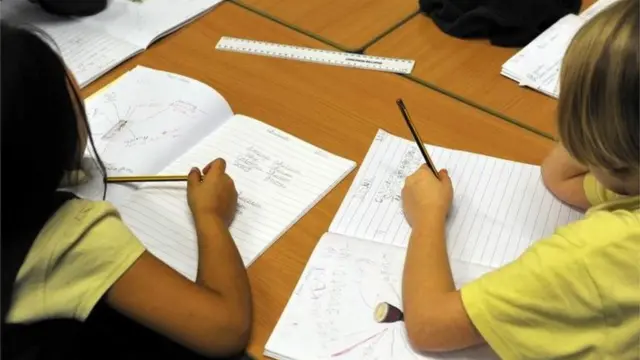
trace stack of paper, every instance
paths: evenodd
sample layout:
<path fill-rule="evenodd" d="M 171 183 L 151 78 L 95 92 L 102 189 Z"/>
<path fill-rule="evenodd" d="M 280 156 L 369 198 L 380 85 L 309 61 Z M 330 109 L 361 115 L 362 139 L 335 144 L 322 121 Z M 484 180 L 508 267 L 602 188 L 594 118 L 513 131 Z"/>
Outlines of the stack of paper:
<path fill-rule="evenodd" d="M 559 78 L 562 61 L 564 54 L 576 32 L 590 19 L 617 0 L 599 0 L 578 16 L 573 14 L 566 15 L 540 35 L 506 62 L 502 66 L 501 74 L 517 82 L 522 86 L 527 86 L 551 97 L 558 98 L 559 94 Z"/>

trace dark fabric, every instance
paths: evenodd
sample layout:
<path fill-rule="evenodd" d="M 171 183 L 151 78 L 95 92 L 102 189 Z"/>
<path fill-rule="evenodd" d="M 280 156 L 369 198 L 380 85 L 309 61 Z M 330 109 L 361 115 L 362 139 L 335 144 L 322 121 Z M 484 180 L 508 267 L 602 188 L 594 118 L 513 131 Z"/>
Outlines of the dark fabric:
<path fill-rule="evenodd" d="M 27 325 L 7 325 L 7 333 L 3 335 L 2 359 L 19 360 L 68 360 L 101 359 L 135 360 L 144 359 L 161 359 L 200 360 L 205 358 L 129 319 L 108 306 L 105 301 L 100 301 L 84 323 L 76 320 L 62 319 L 53 319 Z M 223 360 L 253 360 L 248 354 L 243 353 Z"/>
<path fill-rule="evenodd" d="M 37 0 L 44 10 L 50 13 L 62 16 L 88 16 L 97 14 L 106 8 L 107 4 L 107 0 Z"/>
<path fill-rule="evenodd" d="M 488 38 L 493 45 L 508 47 L 523 47 L 562 17 L 570 13 L 578 13 L 581 6 L 581 0 L 420 0 L 420 8 L 428 16 L 432 18 L 437 26 L 445 33 L 460 38 Z"/>

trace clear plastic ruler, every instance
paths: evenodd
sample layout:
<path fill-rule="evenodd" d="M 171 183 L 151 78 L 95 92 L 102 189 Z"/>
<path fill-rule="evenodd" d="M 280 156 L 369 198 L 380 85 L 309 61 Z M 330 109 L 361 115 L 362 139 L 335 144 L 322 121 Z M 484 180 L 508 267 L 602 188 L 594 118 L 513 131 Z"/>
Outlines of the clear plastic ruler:
<path fill-rule="evenodd" d="M 415 64 L 414 60 L 401 59 L 357 54 L 335 51 L 310 48 L 252 40 L 229 37 L 222 37 L 216 46 L 217 50 L 227 51 L 272 57 L 339 66 L 406 74 L 410 74 Z"/>

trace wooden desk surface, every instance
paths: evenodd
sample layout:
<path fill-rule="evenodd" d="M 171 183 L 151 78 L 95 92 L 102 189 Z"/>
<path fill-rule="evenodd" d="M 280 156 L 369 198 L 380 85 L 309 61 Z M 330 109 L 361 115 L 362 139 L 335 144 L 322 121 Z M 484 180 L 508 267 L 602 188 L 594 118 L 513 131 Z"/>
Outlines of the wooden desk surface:
<path fill-rule="evenodd" d="M 360 51 L 369 44 L 382 35 L 415 14 L 419 9 L 417 0 L 276 0 L 231 0 L 257 10 L 322 39 L 326 42 L 345 51 Z"/>
<path fill-rule="evenodd" d="M 506 117 L 538 130 L 549 136 L 556 137 L 555 116 L 557 100 L 525 87 L 521 87 L 514 81 L 505 77 L 500 74 L 502 64 L 519 50 L 514 48 L 503 48 L 491 45 L 488 40 L 463 40 L 447 35 L 438 28 L 431 19 L 421 13 L 368 48 L 365 53 L 372 55 L 398 57 L 417 60 L 412 76 L 485 107 L 502 114 Z M 584 0 L 583 9 L 592 4 L 595 0 Z"/>
<path fill-rule="evenodd" d="M 396 75 L 218 51 L 213 48 L 221 36 L 250 37 L 267 41 L 278 41 L 304 46 L 327 47 L 318 42 L 243 9 L 231 3 L 225 3 L 201 19 L 154 45 L 149 50 L 119 67 L 84 90 L 86 97 L 136 65 L 141 65 L 182 74 L 203 81 L 218 90 L 229 102 L 235 111 L 261 120 L 334 153 L 361 162 L 378 128 L 382 127 L 391 132 L 410 139 L 410 134 L 403 122 L 395 103 L 396 97 L 403 97 L 425 141 L 429 143 L 538 164 L 553 145 L 551 141 L 516 127 Z M 281 313 L 316 242 L 327 229 L 354 176 L 355 171 L 316 206 L 249 268 L 254 304 L 253 336 L 249 351 L 261 359 L 263 348 Z"/>

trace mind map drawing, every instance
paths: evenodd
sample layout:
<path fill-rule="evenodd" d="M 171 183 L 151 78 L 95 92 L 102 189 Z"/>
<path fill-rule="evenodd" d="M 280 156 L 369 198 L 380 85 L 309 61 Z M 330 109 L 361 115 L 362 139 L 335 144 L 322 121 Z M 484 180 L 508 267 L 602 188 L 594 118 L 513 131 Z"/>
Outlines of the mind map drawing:
<path fill-rule="evenodd" d="M 410 346 L 404 322 L 379 323 L 374 320 L 374 310 L 378 303 L 385 302 L 402 308 L 401 287 L 405 250 L 400 247 L 326 233 L 316 247 L 284 312 L 267 346 L 269 351 L 277 353 L 289 358 L 300 358 L 322 360 L 387 360 L 400 359 L 404 360 L 433 359 L 496 359 L 490 349 L 473 349 L 441 355 L 416 353 Z M 456 276 L 456 282 L 469 280 L 470 273 L 456 264 L 454 272 L 463 271 Z M 291 346 L 292 342 L 301 346 Z"/>
<path fill-rule="evenodd" d="M 89 103 L 86 110 L 89 115 L 91 128 L 97 152 L 108 160 L 112 151 L 129 150 L 136 150 L 153 144 L 160 145 L 168 145 L 185 135 L 206 113 L 193 104 L 183 100 L 166 101 L 151 99 L 134 103 L 119 101 L 118 96 L 115 92 L 108 92 L 103 95 L 100 101 Z"/>
<path fill-rule="evenodd" d="M 403 323 L 381 324 L 374 321 L 373 312 L 377 304 L 382 301 L 401 306 L 400 288 L 403 253 L 400 248 L 382 252 L 376 251 L 361 252 L 357 243 L 346 242 L 337 246 L 327 246 L 317 249 L 313 256 L 317 260 L 304 272 L 301 283 L 295 291 L 295 295 L 309 307 L 309 314 L 314 324 L 307 324 L 321 341 L 324 354 L 322 358 L 327 357 L 333 359 L 391 359 L 399 355 L 403 359 L 419 358 L 409 347 Z M 292 327 L 303 326 L 297 319 L 293 321 Z"/>

